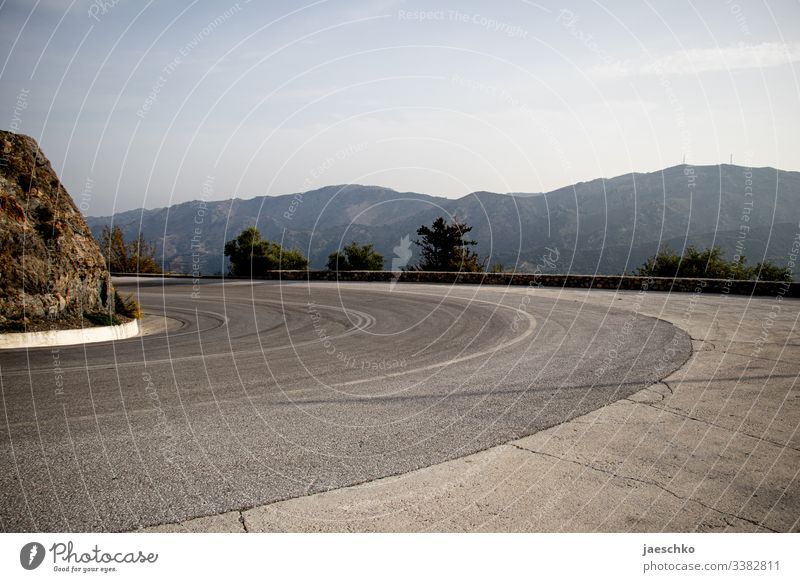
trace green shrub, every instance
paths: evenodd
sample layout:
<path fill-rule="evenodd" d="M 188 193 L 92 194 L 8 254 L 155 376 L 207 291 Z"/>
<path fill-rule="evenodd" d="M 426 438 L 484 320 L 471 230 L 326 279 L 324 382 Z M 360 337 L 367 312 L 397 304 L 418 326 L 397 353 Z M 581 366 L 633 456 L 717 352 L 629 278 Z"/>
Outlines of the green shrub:
<path fill-rule="evenodd" d="M 764 281 L 776 281 L 793 282 L 793 275 L 792 270 L 788 267 L 779 267 L 769 262 L 762 262 L 764 263 L 759 263 L 753 268 L 754 274 L 752 278 Z"/>
<path fill-rule="evenodd" d="M 237 238 L 229 241 L 225 244 L 224 255 L 230 258 L 230 271 L 232 275 L 241 276 L 261 275 L 274 270 L 304 270 L 308 268 L 309 261 L 300 251 L 292 249 L 284 249 L 280 244 L 261 238 L 260 232 L 254 227 L 249 227 L 240 233 Z"/>
<path fill-rule="evenodd" d="M 8 320 L 0 325 L 0 332 L 26 332 L 26 325 L 24 320 Z"/>
<path fill-rule="evenodd" d="M 723 258 L 722 250 L 718 247 L 713 247 L 701 250 L 689 245 L 681 256 L 667 246 L 663 246 L 655 256 L 649 258 L 635 273 L 640 276 L 676 278 L 706 278 L 748 280 L 792 281 L 792 271 L 788 268 L 781 268 L 767 261 L 758 264 L 754 267 L 747 266 L 745 256 L 740 256 L 735 260 L 728 261 Z"/>
<path fill-rule="evenodd" d="M 367 271 L 383 271 L 384 257 L 374 249 L 372 244 L 358 245 L 354 240 L 351 244 L 343 248 L 343 252 L 336 251 L 328 256 L 327 270 L 336 271 L 364 270 Z"/>
<path fill-rule="evenodd" d="M 103 312 L 93 312 L 84 314 L 85 318 L 95 325 L 101 326 L 120 325 L 122 322 L 115 315 Z"/>
<path fill-rule="evenodd" d="M 114 309 L 115 313 L 123 316 L 137 319 L 141 319 L 142 315 L 141 308 L 133 294 L 129 294 L 127 297 L 123 298 L 119 292 L 115 290 L 114 293 Z"/>

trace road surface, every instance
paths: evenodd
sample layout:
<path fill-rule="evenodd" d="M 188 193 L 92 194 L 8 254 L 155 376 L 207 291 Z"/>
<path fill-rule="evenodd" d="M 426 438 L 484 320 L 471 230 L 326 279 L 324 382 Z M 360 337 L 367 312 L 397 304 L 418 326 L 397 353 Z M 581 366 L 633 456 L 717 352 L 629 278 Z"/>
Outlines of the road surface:
<path fill-rule="evenodd" d="M 254 282 L 213 282 L 194 287 L 189 280 L 126 279 L 117 283 L 122 292 L 137 292 L 153 334 L 112 343 L 1 352 L 0 481 L 0 526 L 5 531 L 123 531 L 249 508 L 396 475 L 465 456 L 552 427 L 633 394 L 679 368 L 692 353 L 689 337 L 672 324 L 628 310 L 536 295 L 521 288 L 462 286 Z"/>

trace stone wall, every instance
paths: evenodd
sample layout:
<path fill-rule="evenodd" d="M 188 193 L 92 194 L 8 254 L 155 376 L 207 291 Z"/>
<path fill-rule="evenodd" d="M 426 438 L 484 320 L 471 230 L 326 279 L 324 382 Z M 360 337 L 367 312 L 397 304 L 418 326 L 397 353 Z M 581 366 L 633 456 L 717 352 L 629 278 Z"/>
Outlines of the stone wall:
<path fill-rule="evenodd" d="M 735 295 L 752 295 L 800 297 L 800 283 L 765 281 L 758 282 L 717 279 L 638 277 L 638 276 L 539 274 L 423 272 L 419 271 L 402 272 L 380 271 L 345 271 L 337 273 L 325 270 L 304 271 L 275 271 L 252 279 L 265 280 L 352 282 L 387 282 L 496 285 L 520 285 L 536 287 L 590 288 L 595 289 L 645 291 L 730 294 Z M 167 275 L 143 275 L 139 277 L 167 277 L 193 279 L 192 275 L 183 274 Z M 201 276 L 199 279 L 242 279 L 237 276 Z"/>
<path fill-rule="evenodd" d="M 78 317 L 84 313 L 103 309 L 114 291 L 100 251 L 84 219 L 33 138 L 0 130 L 0 326 L 22 323 Z"/>
<path fill-rule="evenodd" d="M 501 285 L 518 285 L 550 287 L 638 290 L 674 292 L 695 292 L 746 295 L 760 295 L 800 297 L 800 283 L 743 281 L 739 280 L 641 277 L 633 276 L 535 274 L 426 272 L 422 271 L 397 272 L 383 271 L 344 271 L 339 273 L 328 271 L 276 271 L 259 278 L 265 279 L 341 281 L 391 281 L 427 283 Z"/>

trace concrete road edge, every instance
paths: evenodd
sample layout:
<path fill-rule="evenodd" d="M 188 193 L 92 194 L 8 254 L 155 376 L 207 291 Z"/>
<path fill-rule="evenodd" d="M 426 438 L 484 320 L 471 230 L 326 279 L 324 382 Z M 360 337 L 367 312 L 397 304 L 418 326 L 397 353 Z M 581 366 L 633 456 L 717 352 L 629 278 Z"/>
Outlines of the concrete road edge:
<path fill-rule="evenodd" d="M 55 330 L 32 332 L 12 333 L 0 334 L 0 349 L 10 349 L 50 347 L 74 345 L 121 340 L 137 336 L 140 331 L 139 320 L 134 320 L 123 324 L 111 326 L 94 327 L 66 330 Z"/>

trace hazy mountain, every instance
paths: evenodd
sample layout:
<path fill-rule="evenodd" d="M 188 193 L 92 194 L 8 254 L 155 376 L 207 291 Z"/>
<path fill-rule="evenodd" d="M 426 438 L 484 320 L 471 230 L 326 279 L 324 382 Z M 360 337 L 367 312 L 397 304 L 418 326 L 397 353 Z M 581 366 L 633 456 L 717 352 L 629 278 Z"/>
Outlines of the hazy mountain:
<path fill-rule="evenodd" d="M 120 224 L 128 239 L 141 230 L 147 239 L 155 240 L 168 270 L 191 272 L 193 249 L 202 253 L 201 271 L 208 274 L 225 270 L 222 253 L 224 242 L 234 237 L 244 228 L 255 223 L 264 236 L 303 250 L 317 268 L 324 266 L 328 254 L 353 240 L 374 244 L 390 266 L 393 249 L 406 234 L 414 240 L 418 226 L 431 223 L 437 216 L 455 216 L 473 226 L 471 237 L 478 241 L 477 252 L 491 264 L 502 263 L 504 267 L 530 271 L 556 248 L 560 258 L 555 270 L 576 273 L 617 273 L 633 271 L 664 242 L 679 250 L 687 244 L 721 246 L 729 259 L 739 250 L 752 264 L 765 258 L 785 266 L 794 238 L 800 229 L 800 173 L 766 168 L 749 169 L 731 165 L 707 166 L 678 166 L 647 174 L 638 173 L 580 183 L 542 194 L 476 192 L 455 200 L 370 186 L 331 186 L 299 195 L 264 196 L 246 200 L 191 202 L 154 210 L 133 210 L 110 217 L 88 217 L 88 222 L 96 236 L 106 223 Z"/>

